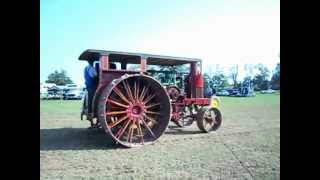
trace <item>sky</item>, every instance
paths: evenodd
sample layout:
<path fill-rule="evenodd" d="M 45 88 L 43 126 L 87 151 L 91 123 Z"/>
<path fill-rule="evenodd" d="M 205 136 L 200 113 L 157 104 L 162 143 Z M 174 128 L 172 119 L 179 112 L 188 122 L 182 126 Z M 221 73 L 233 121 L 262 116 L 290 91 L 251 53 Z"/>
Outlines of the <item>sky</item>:
<path fill-rule="evenodd" d="M 83 70 L 87 63 L 78 60 L 79 55 L 87 49 L 97 49 L 143 53 L 194 58 L 201 58 L 203 63 L 203 71 L 212 73 L 217 65 L 227 68 L 235 64 L 239 64 L 239 81 L 245 76 L 244 65 L 262 63 L 272 71 L 280 60 L 279 56 L 280 50 L 280 0 L 175 0 L 89 0 L 40 0 L 40 82 L 44 82 L 52 71 L 63 69 L 67 71 L 67 75 L 76 83 L 83 84 Z"/>

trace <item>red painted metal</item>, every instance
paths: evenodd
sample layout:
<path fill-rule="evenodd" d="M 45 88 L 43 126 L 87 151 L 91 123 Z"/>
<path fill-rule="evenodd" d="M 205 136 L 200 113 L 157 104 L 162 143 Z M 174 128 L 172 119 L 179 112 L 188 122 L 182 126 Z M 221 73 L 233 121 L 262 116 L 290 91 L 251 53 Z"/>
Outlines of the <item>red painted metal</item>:
<path fill-rule="evenodd" d="M 172 119 L 176 121 L 178 121 L 181 117 L 181 112 L 173 112 L 172 115 Z"/>
<path fill-rule="evenodd" d="M 127 115 L 123 116 L 123 117 L 119 119 L 115 122 L 109 125 L 108 124 L 109 128 L 113 128 L 114 127 L 128 118 L 128 116 Z"/>
<path fill-rule="evenodd" d="M 118 102 L 111 99 L 108 99 L 107 101 L 113 104 L 117 105 L 121 107 L 128 108 L 129 106 L 128 105 L 124 105 L 124 104 Z"/>
<path fill-rule="evenodd" d="M 204 79 L 202 75 L 203 74 L 198 74 L 196 75 L 195 76 L 195 87 L 198 88 L 203 88 L 204 86 Z"/>
<path fill-rule="evenodd" d="M 146 110 L 145 106 L 140 103 L 134 103 L 130 105 L 127 110 L 127 116 L 132 119 L 136 118 L 140 118 L 139 119 L 143 117 L 143 113 L 147 112 L 146 111 Z"/>
<path fill-rule="evenodd" d="M 181 102 L 177 102 L 173 103 L 174 105 L 179 106 L 192 105 L 190 104 L 201 105 L 210 105 L 210 99 L 208 98 L 184 98 Z"/>
<path fill-rule="evenodd" d="M 119 140 L 123 134 L 130 123 L 131 121 L 131 119 L 129 119 L 126 123 L 126 125 L 119 130 L 116 135 L 116 136 Z"/>
<path fill-rule="evenodd" d="M 147 124 L 144 119 L 143 117 L 141 120 L 141 122 L 142 122 L 144 126 L 155 139 L 156 137 L 153 132 Z"/>
<path fill-rule="evenodd" d="M 189 92 L 186 93 L 188 94 L 187 97 L 190 98 L 195 98 L 196 96 L 196 91 L 194 83 L 195 82 L 196 70 L 197 67 L 195 66 L 197 66 L 196 63 L 191 63 L 190 70 L 190 74 L 188 82 L 189 82 L 188 85 Z"/>
<path fill-rule="evenodd" d="M 102 56 L 100 62 L 101 60 L 101 69 L 104 71 L 109 69 L 109 60 L 108 56 Z"/>
<path fill-rule="evenodd" d="M 192 104 L 201 105 L 210 105 L 210 99 L 208 98 L 185 98 L 183 102 L 183 104 L 188 105 Z"/>
<path fill-rule="evenodd" d="M 140 66 L 141 72 L 146 72 L 147 68 L 146 69 L 147 64 L 147 60 L 145 58 L 141 58 L 141 61 Z"/>

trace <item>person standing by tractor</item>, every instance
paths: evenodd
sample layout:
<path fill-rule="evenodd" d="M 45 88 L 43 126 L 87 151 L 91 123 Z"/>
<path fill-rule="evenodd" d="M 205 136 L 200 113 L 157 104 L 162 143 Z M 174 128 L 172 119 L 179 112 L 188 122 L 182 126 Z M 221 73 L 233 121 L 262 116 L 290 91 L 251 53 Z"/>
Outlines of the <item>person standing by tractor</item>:
<path fill-rule="evenodd" d="M 96 70 L 93 65 L 94 61 L 92 60 L 90 61 L 88 61 L 88 65 L 85 67 L 84 72 L 85 84 L 87 91 L 88 99 L 87 103 L 88 113 L 87 120 L 89 120 L 92 128 L 94 126 L 93 119 L 92 107 L 92 103 L 93 97 L 97 88 L 98 84 L 98 74 Z"/>

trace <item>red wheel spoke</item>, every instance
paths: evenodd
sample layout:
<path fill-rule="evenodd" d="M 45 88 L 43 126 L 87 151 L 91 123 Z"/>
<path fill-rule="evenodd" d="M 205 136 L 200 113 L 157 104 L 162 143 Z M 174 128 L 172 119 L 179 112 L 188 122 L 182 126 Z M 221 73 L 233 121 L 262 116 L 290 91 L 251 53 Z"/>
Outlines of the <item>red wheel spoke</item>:
<path fill-rule="evenodd" d="M 129 135 L 127 137 L 127 142 L 129 142 L 129 140 L 131 144 L 132 140 L 132 135 L 134 130 L 131 126 L 129 130 Z"/>
<path fill-rule="evenodd" d="M 138 125 L 138 132 L 141 139 L 141 143 L 144 144 L 144 140 L 141 127 L 140 123 L 138 121 L 136 122 Z"/>
<path fill-rule="evenodd" d="M 123 127 L 117 132 L 116 137 L 117 138 L 120 140 L 120 139 L 128 125 L 130 124 L 131 120 L 129 119 L 124 127 Z"/>
<path fill-rule="evenodd" d="M 123 83 L 125 88 L 128 95 L 132 102 L 133 101 L 134 103 L 134 100 L 131 89 L 130 88 L 127 81 L 125 80 Z"/>
<path fill-rule="evenodd" d="M 135 81 L 134 84 L 134 100 L 137 101 L 138 99 L 138 92 L 137 81 Z"/>
<path fill-rule="evenodd" d="M 150 128 L 144 120 L 145 119 L 141 119 L 142 122 L 147 129 L 154 138 L 156 138 L 156 137 Z"/>
<path fill-rule="evenodd" d="M 111 115 L 115 115 L 127 113 L 127 111 L 113 111 L 109 112 L 106 112 L 106 114 L 107 116 Z"/>
<path fill-rule="evenodd" d="M 156 124 L 158 123 L 154 118 L 150 117 L 149 116 L 145 114 L 144 117 L 152 122 Z"/>
<path fill-rule="evenodd" d="M 155 98 L 155 94 L 152 95 L 147 97 L 145 101 L 144 102 L 146 105 L 154 96 Z"/>
<path fill-rule="evenodd" d="M 129 101 L 121 92 L 116 86 L 114 89 L 114 92 L 123 100 L 129 104 L 131 104 Z"/>
<path fill-rule="evenodd" d="M 141 100 L 142 102 L 148 89 L 148 87 L 143 87 L 141 94 L 139 98 L 140 102 Z"/>
<path fill-rule="evenodd" d="M 113 104 L 117 105 L 121 107 L 127 108 L 130 106 L 126 105 L 125 105 L 121 103 L 115 101 L 111 99 L 107 99 L 107 102 L 109 102 Z"/>
<path fill-rule="evenodd" d="M 140 101 L 139 100 L 140 86 L 140 84 L 138 80 L 137 87 L 137 91 L 135 99 L 136 97 L 136 101 Z"/>
<path fill-rule="evenodd" d="M 135 132 L 135 129 L 133 128 L 132 127 L 132 131 L 130 139 L 130 143 L 132 143 L 132 138 Z"/>
<path fill-rule="evenodd" d="M 153 114 L 160 115 L 160 113 L 151 111 L 146 111 L 146 113 Z"/>
<path fill-rule="evenodd" d="M 116 117 L 110 117 L 110 118 L 112 122 L 113 124 L 114 122 L 114 118 Z"/>
<path fill-rule="evenodd" d="M 141 102 L 142 101 L 141 97 L 142 97 L 146 88 L 147 87 L 143 87 L 141 92 L 138 98 Z"/>
<path fill-rule="evenodd" d="M 137 91 L 136 93 L 137 87 L 136 81 L 134 81 L 133 90 L 133 97 L 136 101 L 136 95 Z"/>
<path fill-rule="evenodd" d="M 160 105 L 160 103 L 156 103 L 146 106 L 147 109 L 155 106 Z"/>
<path fill-rule="evenodd" d="M 108 124 L 109 128 L 112 128 L 121 122 L 128 118 L 128 116 L 126 115 L 116 121 L 109 125 Z"/>

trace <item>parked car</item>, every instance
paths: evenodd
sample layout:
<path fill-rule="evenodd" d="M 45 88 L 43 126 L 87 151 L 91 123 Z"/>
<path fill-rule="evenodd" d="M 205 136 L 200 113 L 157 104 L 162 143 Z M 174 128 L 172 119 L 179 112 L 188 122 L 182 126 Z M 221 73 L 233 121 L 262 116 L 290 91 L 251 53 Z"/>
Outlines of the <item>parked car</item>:
<path fill-rule="evenodd" d="M 218 97 L 219 96 L 229 96 L 230 93 L 226 90 L 223 90 L 219 91 L 216 93 Z"/>
<path fill-rule="evenodd" d="M 277 92 L 275 90 L 269 89 L 268 90 L 264 90 L 260 92 L 263 94 L 271 94 Z"/>
<path fill-rule="evenodd" d="M 68 84 L 64 90 L 63 99 L 67 100 L 70 99 L 76 99 L 80 100 L 84 97 L 84 93 L 83 88 L 82 88 L 79 86 L 75 84 L 70 84 L 69 86 Z"/>
<path fill-rule="evenodd" d="M 255 95 L 255 94 L 254 90 L 249 88 L 250 87 L 242 87 L 238 89 L 240 90 L 239 91 L 236 96 L 239 97 L 254 97 Z"/>
<path fill-rule="evenodd" d="M 237 89 L 231 89 L 227 90 L 229 94 L 229 96 L 235 96 L 239 94 L 239 90 Z"/>
<path fill-rule="evenodd" d="M 64 97 L 66 100 L 71 99 L 76 99 L 81 100 L 83 98 L 84 92 L 83 93 L 82 89 L 70 89 L 72 90 L 68 90 L 65 94 Z"/>

